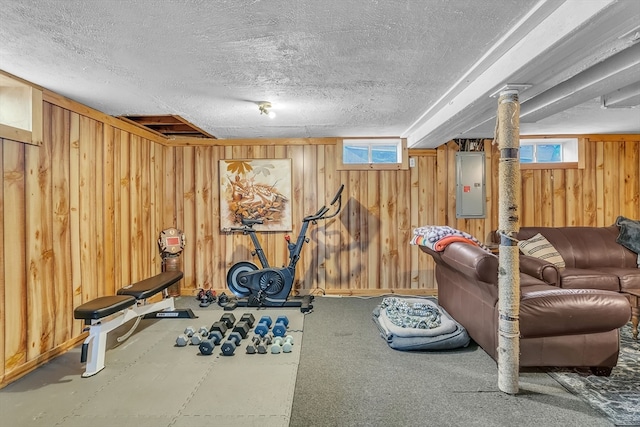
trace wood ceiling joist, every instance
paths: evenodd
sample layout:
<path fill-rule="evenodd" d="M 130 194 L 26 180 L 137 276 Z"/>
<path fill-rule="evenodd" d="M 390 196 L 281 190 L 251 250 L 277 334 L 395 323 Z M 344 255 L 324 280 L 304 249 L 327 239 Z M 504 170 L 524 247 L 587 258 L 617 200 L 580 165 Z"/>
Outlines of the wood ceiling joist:
<path fill-rule="evenodd" d="M 216 137 L 211 135 L 179 116 L 175 115 L 128 115 L 117 117 L 121 119 L 151 131 L 166 138 L 179 138 L 184 137 L 197 138 L 216 139 Z"/>

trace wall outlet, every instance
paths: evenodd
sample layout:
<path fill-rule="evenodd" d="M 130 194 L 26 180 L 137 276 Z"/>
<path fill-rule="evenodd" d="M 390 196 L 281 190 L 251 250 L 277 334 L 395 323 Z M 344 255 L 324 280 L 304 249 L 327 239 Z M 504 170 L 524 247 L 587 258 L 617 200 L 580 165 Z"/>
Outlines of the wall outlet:
<path fill-rule="evenodd" d="M 416 163 L 415 158 L 409 158 L 409 166 L 412 168 L 416 166 Z"/>

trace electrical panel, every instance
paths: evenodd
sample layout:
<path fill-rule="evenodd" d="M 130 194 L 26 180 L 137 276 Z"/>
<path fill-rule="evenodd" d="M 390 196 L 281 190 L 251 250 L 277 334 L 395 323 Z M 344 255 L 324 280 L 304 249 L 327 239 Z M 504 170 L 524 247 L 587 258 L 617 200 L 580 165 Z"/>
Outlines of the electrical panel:
<path fill-rule="evenodd" d="M 486 212 L 485 164 L 485 152 L 458 152 L 456 155 L 456 218 L 485 218 Z"/>

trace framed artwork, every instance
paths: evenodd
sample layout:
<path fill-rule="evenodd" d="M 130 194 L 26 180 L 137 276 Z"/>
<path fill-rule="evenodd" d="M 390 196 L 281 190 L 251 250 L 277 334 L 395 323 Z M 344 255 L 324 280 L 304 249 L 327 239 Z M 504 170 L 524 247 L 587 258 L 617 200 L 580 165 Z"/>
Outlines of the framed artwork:
<path fill-rule="evenodd" d="M 219 160 L 220 182 L 220 206 L 221 230 L 224 231 L 231 227 L 240 227 L 242 218 L 262 219 L 265 223 L 253 225 L 256 231 L 292 231 L 291 182 L 291 159 L 248 159 L 246 160 Z"/>

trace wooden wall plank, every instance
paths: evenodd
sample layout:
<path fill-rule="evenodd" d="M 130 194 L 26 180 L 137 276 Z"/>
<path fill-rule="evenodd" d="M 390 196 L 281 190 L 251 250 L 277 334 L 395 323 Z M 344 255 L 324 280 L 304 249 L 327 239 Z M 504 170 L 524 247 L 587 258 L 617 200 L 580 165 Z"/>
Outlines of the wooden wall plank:
<path fill-rule="evenodd" d="M 125 284 L 122 278 L 122 272 L 123 266 L 127 261 L 123 259 L 120 244 L 123 226 L 122 221 L 122 202 L 121 198 L 122 194 L 121 172 L 122 168 L 121 164 L 122 148 L 121 150 L 122 140 L 122 133 L 120 129 L 113 128 L 113 143 L 112 153 L 113 171 L 111 174 L 112 184 L 112 203 L 113 207 L 112 224 L 112 234 L 111 239 L 114 241 L 112 245 L 113 257 L 112 271 L 113 285 L 113 291 L 115 292 Z M 105 265 L 108 270 L 110 264 L 105 260 Z M 109 238 L 109 233 L 105 231 L 106 238 Z"/>
<path fill-rule="evenodd" d="M 3 281 L 14 285 L 5 287 L 3 312 L 5 312 L 3 337 L 4 343 L 4 369 L 5 375 L 27 362 L 27 333 L 28 327 L 27 304 L 27 271 L 26 250 L 27 243 L 25 225 L 25 179 L 25 144 L 2 139 L 3 161 L 3 197 L 4 207 L 8 208 L 4 213 L 4 231 L 3 237 L 4 255 L 4 264 L 12 268 L 5 268 Z"/>
<path fill-rule="evenodd" d="M 152 168 L 151 143 L 148 139 L 140 138 L 139 159 L 138 167 L 140 171 L 139 197 L 140 209 L 140 227 L 139 234 L 140 238 L 139 242 L 141 251 L 139 261 L 139 268 L 136 280 L 142 280 L 151 276 L 152 272 L 151 264 L 157 251 L 154 249 L 158 246 L 154 243 L 156 238 L 151 231 L 152 223 L 151 221 L 152 215 L 151 211 L 152 207 L 151 199 L 152 181 Z"/>
<path fill-rule="evenodd" d="M 142 196 L 142 147 L 141 138 L 136 135 L 131 135 L 129 150 L 130 159 L 129 166 L 129 172 L 131 179 L 129 191 L 131 231 L 131 248 L 130 252 L 131 260 L 131 282 L 136 282 L 143 279 L 144 248 L 145 243 L 143 240 L 143 219 L 144 213 Z"/>
<path fill-rule="evenodd" d="M 120 230 L 119 249 L 120 259 L 124 261 L 119 267 L 120 273 L 120 280 L 116 287 L 121 287 L 133 282 L 132 271 L 132 237 L 133 223 L 131 201 L 132 184 L 131 165 L 131 136 L 129 133 L 121 132 L 119 142 L 119 197 L 120 203 L 119 218 Z"/>
<path fill-rule="evenodd" d="M 5 242 L 4 213 L 6 208 L 4 201 L 4 185 L 0 185 L 0 307 L 4 308 L 0 310 L 0 385 L 3 381 L 5 372 L 5 338 L 6 334 L 5 325 L 5 312 L 4 307 L 6 306 L 5 293 L 5 286 L 6 282 L 5 273 Z M 4 140 L 0 137 L 0 176 L 2 176 L 2 182 L 4 182 Z"/>
<path fill-rule="evenodd" d="M 82 260 L 82 241 L 80 236 L 81 232 L 80 198 L 81 186 L 80 165 L 81 161 L 80 142 L 80 116 L 75 113 L 69 113 L 69 137 L 70 141 L 69 164 L 69 198 L 70 212 L 69 216 L 70 226 L 70 236 L 72 288 L 73 307 L 76 308 L 84 302 L 84 298 L 82 288 L 83 279 Z M 77 337 L 84 327 L 83 321 L 79 320 L 73 321 L 72 336 Z"/>
<path fill-rule="evenodd" d="M 605 189 L 604 178 L 604 158 L 605 154 L 604 149 L 604 142 L 594 141 L 595 149 L 595 168 L 596 190 L 596 226 L 603 226 L 605 223 L 605 194 L 604 187 Z"/>
<path fill-rule="evenodd" d="M 620 166 L 618 154 L 618 141 L 608 141 L 604 143 L 604 224 L 608 225 L 613 224 L 620 211 L 619 188 L 619 170 Z"/>
<path fill-rule="evenodd" d="M 97 194 L 103 194 L 103 200 L 104 205 L 103 211 L 104 225 L 103 236 L 104 266 L 115 266 L 115 248 L 116 244 L 115 217 L 115 182 L 115 130 L 112 126 L 106 125 L 103 128 L 103 135 L 104 147 L 103 151 L 104 177 L 104 184 L 102 192 Z M 119 286 L 119 277 L 116 281 L 115 268 L 104 268 L 104 270 L 102 288 L 99 292 L 100 295 L 114 295 Z"/>
<path fill-rule="evenodd" d="M 86 142 L 91 144 L 91 152 L 93 156 L 92 164 L 95 166 L 90 172 L 91 180 L 93 187 L 89 186 L 91 194 L 91 227 L 92 229 L 90 238 L 91 244 L 92 260 L 95 264 L 95 274 L 94 279 L 96 282 L 93 288 L 96 297 L 104 295 L 106 287 L 105 282 L 104 245 L 104 169 L 104 138 L 103 123 L 92 119 L 89 124 L 90 128 L 90 140 Z"/>
<path fill-rule="evenodd" d="M 183 229 L 188 240 L 182 257 L 185 276 L 185 288 L 193 294 L 199 286 L 197 280 L 196 265 L 197 243 L 196 207 L 195 166 L 195 149 L 184 150 L 184 164 L 183 168 L 184 176 L 184 187 L 183 191 L 184 203 L 184 224 Z"/>
<path fill-rule="evenodd" d="M 53 105 L 52 109 L 51 132 L 51 152 L 52 198 L 54 202 L 53 211 L 53 249 L 54 275 L 51 285 L 53 289 L 54 316 L 54 347 L 64 344 L 72 338 L 73 318 L 73 294 L 71 269 L 72 261 L 71 255 L 70 190 L 69 180 L 70 168 L 70 116 L 69 112 Z"/>
<path fill-rule="evenodd" d="M 623 199 L 623 206 L 621 209 L 621 215 L 636 219 L 640 219 L 637 215 L 640 211 L 640 178 L 638 175 L 638 170 L 640 163 L 640 141 L 632 141 L 624 144 L 623 148 L 624 152 L 623 156 L 624 166 L 624 177 L 619 186 L 623 189 L 622 201 Z"/>

